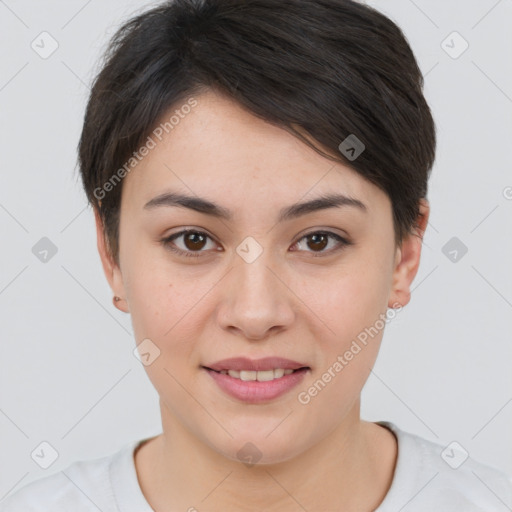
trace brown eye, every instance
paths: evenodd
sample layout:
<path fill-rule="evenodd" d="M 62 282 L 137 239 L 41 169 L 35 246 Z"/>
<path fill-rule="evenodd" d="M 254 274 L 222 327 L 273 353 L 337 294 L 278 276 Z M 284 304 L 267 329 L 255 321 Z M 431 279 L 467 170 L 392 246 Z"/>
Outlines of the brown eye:
<path fill-rule="evenodd" d="M 294 245 L 299 247 L 302 243 L 302 240 L 307 240 L 305 246 L 310 249 L 305 251 L 311 253 L 314 256 L 326 256 L 337 251 L 342 249 L 346 246 L 352 245 L 352 242 L 332 232 L 324 231 L 314 232 L 305 235 Z M 329 240 L 334 240 L 337 242 L 331 250 L 324 250 L 329 244 Z"/>
<path fill-rule="evenodd" d="M 314 234 L 306 236 L 309 238 L 308 247 L 316 251 L 320 251 L 322 250 L 327 246 L 329 237 L 322 233 L 318 234 Z"/>
<path fill-rule="evenodd" d="M 206 238 L 203 234 L 196 232 L 189 232 L 184 235 L 184 244 L 187 249 L 194 251 L 201 250 L 205 244 Z"/>
<path fill-rule="evenodd" d="M 203 232 L 194 230 L 183 230 L 168 237 L 162 240 L 164 247 L 180 255 L 196 257 L 202 256 L 208 243 L 208 240 L 212 240 L 210 236 Z M 180 244 L 176 243 L 179 239 L 183 239 Z"/>
<path fill-rule="evenodd" d="M 174 234 L 166 238 L 161 241 L 165 248 L 181 256 L 194 257 L 200 257 L 213 247 L 207 247 L 210 240 L 216 248 L 212 238 L 207 233 L 195 230 L 187 229 Z M 302 245 L 302 240 L 307 240 L 306 244 L 307 250 L 313 256 L 327 256 L 342 249 L 346 246 L 352 245 L 354 243 L 334 233 L 321 231 L 319 232 L 314 232 L 304 235 L 293 247 Z M 324 249 L 328 247 L 331 240 L 335 241 L 334 247 L 329 250 Z M 181 239 L 181 243 L 176 243 Z M 223 250 L 218 248 L 217 251 Z"/>

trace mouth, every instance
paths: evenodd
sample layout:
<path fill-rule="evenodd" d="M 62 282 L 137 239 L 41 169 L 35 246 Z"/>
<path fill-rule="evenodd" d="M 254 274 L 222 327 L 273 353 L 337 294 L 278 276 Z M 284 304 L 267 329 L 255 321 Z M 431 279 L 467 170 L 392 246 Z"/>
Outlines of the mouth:
<path fill-rule="evenodd" d="M 307 373 L 311 371 L 311 367 L 298 362 L 287 359 L 275 357 L 253 360 L 244 357 L 227 359 L 211 364 L 200 366 L 212 379 L 219 389 L 231 397 L 243 402 L 255 404 L 268 402 L 290 391 L 302 381 Z"/>

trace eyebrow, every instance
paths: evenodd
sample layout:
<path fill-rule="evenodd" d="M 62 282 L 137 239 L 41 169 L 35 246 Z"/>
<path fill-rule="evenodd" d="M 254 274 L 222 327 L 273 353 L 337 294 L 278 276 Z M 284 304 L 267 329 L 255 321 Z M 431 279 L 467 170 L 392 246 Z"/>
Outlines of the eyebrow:
<path fill-rule="evenodd" d="M 179 193 L 171 192 L 166 192 L 155 197 L 149 201 L 144 205 L 144 209 L 148 210 L 152 210 L 159 207 L 182 207 L 191 209 L 220 219 L 231 220 L 233 216 L 232 212 L 228 209 L 219 205 L 214 202 L 207 199 L 196 196 L 190 196 Z M 353 207 L 365 213 L 369 210 L 364 203 L 357 199 L 349 197 L 343 194 L 326 194 L 309 201 L 297 203 L 281 209 L 278 216 L 278 222 L 285 221 L 318 211 L 332 208 L 347 207 Z"/>

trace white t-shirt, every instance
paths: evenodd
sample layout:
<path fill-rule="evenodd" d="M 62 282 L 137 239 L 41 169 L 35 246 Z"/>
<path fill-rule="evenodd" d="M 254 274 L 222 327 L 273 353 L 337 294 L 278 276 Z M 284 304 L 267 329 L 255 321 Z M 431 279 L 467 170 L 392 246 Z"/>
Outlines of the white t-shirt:
<path fill-rule="evenodd" d="M 475 461 L 469 457 L 464 460 L 465 453 L 450 443 L 447 448 L 400 429 L 392 422 L 380 421 L 377 423 L 391 430 L 398 439 L 398 456 L 392 484 L 382 503 L 374 512 L 504 512 L 512 510 L 512 478 L 498 470 Z M 138 440 L 130 443 L 114 454 L 97 459 L 75 462 L 62 471 L 29 483 L 0 502 L 0 512 L 153 512 L 142 493 L 137 477 L 133 455 L 135 449 L 143 440 Z M 197 503 L 197 509 L 201 511 L 201 506 Z"/>

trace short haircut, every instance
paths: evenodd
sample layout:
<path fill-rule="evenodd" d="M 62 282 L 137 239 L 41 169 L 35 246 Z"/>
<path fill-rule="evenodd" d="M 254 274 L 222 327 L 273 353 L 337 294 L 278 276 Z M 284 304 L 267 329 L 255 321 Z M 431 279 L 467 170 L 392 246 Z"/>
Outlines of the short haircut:
<path fill-rule="evenodd" d="M 399 27 L 387 17 L 369 6 L 350 0 L 176 0 L 164 2 L 126 21 L 113 36 L 104 54 L 100 72 L 95 78 L 87 106 L 78 150 L 80 172 L 88 201 L 101 214 L 107 245 L 115 262 L 119 262 L 119 219 L 122 185 L 105 187 L 147 139 L 155 127 L 192 96 L 208 91 L 218 92 L 232 99 L 256 116 L 288 131 L 327 158 L 347 165 L 386 193 L 391 202 L 396 246 L 416 227 L 420 198 L 426 198 L 429 174 L 435 158 L 436 134 L 431 112 L 423 94 L 423 77 L 408 42 Z M 340 151 L 340 143 L 352 135 L 364 144 L 364 150 L 355 160 Z"/>

